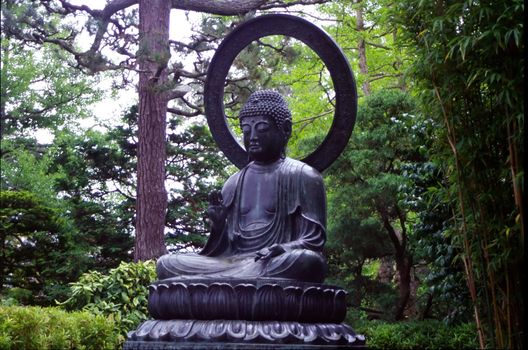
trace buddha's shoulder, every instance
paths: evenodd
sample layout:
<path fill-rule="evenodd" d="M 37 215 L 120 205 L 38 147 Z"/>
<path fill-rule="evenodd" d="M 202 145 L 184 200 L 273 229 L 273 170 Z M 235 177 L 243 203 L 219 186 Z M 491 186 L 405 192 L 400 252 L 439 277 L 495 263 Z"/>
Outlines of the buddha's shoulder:
<path fill-rule="evenodd" d="M 222 194 L 226 191 L 232 192 L 233 191 L 236 189 L 238 180 L 240 176 L 240 171 L 230 176 L 226 182 L 225 182 L 223 187 Z"/>
<path fill-rule="evenodd" d="M 312 179 L 317 181 L 322 180 L 322 176 L 318 170 L 307 164 L 301 161 L 289 158 L 285 158 L 285 162 L 284 163 L 287 168 L 287 170 L 293 174 L 298 174 L 303 178 L 308 180 Z"/>
<path fill-rule="evenodd" d="M 236 174 L 231 175 L 228 179 L 223 185 L 221 193 L 222 193 L 223 205 L 227 207 L 231 205 L 233 201 L 237 184 L 238 178 L 239 173 L 234 173 Z"/>

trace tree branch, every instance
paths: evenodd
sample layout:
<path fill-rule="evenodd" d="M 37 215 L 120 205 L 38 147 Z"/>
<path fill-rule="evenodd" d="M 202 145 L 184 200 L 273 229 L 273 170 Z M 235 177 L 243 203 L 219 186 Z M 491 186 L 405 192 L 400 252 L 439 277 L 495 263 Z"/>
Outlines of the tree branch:
<path fill-rule="evenodd" d="M 213 1 L 207 0 L 172 0 L 171 4 L 171 8 L 189 11 L 193 11 L 219 15 L 241 15 L 254 10 L 260 9 L 262 10 L 276 8 L 286 8 L 298 5 L 309 5 L 326 3 L 331 0 L 299 0 L 286 3 L 282 1 L 256 0 L 217 0 Z M 138 4 L 139 0 L 114 0 L 108 3 L 103 10 L 94 10 L 85 5 L 79 6 L 74 5 L 64 0 L 60 0 L 63 7 L 71 12 L 76 11 L 84 11 L 97 18 L 108 19 L 117 12 L 131 6 Z"/>
<path fill-rule="evenodd" d="M 201 110 L 196 110 L 192 112 L 186 111 L 181 109 L 173 108 L 167 108 L 167 112 L 182 116 L 189 117 L 193 117 L 202 114 Z"/>
<path fill-rule="evenodd" d="M 332 1 L 330 0 L 296 0 L 298 1 L 294 1 L 286 3 L 282 1 L 272 1 L 268 4 L 264 5 L 260 7 L 261 10 L 277 8 L 287 8 L 298 5 L 308 5 L 321 4 L 326 3 Z"/>
<path fill-rule="evenodd" d="M 404 74 L 378 74 L 373 76 L 373 78 L 367 80 L 370 82 L 368 83 L 373 82 L 382 79 L 392 77 L 400 77 Z"/>
<path fill-rule="evenodd" d="M 407 235 L 406 224 L 405 226 L 406 220 L 405 215 L 400 209 L 398 205 L 396 205 L 395 208 L 398 217 L 400 222 L 401 230 L 401 240 L 402 250 L 406 250 L 407 239 Z"/>
<path fill-rule="evenodd" d="M 365 43 L 371 46 L 391 51 L 393 49 L 391 48 L 390 47 L 375 43 L 367 41 L 365 41 Z"/>
<path fill-rule="evenodd" d="M 213 1 L 207 0 L 172 0 L 172 8 L 191 11 L 203 12 L 211 14 L 224 15 L 241 15 L 254 10 L 258 9 L 269 0 L 217 0 Z"/>
<path fill-rule="evenodd" d="M 80 52 L 76 50 L 73 44 L 68 41 L 51 38 L 49 33 L 40 32 L 40 37 L 32 41 L 54 43 L 73 55 L 80 66 L 86 68 L 92 73 L 101 71 L 128 68 L 124 62 L 117 65 L 110 63 L 99 53 L 110 23 L 119 26 L 111 17 L 118 12 L 138 4 L 140 0 L 112 0 L 101 10 L 95 10 L 86 5 L 75 5 L 66 0 L 59 0 L 59 6 L 53 6 L 52 0 L 42 0 L 42 4 L 49 13 L 55 13 L 63 15 L 85 12 L 98 22 L 97 30 L 89 50 L 85 52 Z M 325 3 L 329 0 L 300 0 L 286 3 L 282 1 L 258 0 L 218 0 L 214 1 L 204 0 L 171 0 L 171 8 L 189 11 L 194 11 L 219 15 L 241 15 L 251 11 L 276 8 L 286 8 L 297 5 L 308 5 Z M 115 50 L 129 57 L 130 53 L 123 48 Z M 181 74 L 191 78 L 200 78 L 203 74 L 199 76 Z M 187 45 L 177 42 L 173 42 L 174 45 L 183 46 Z M 195 47 L 188 46 L 189 50 Z"/>
<path fill-rule="evenodd" d="M 390 223 L 388 216 L 384 211 L 379 208 L 378 209 L 378 213 L 380 214 L 382 221 L 384 227 L 388 233 L 391 240 L 395 249 L 397 255 L 403 256 L 404 252 L 403 248 L 397 233 Z"/>

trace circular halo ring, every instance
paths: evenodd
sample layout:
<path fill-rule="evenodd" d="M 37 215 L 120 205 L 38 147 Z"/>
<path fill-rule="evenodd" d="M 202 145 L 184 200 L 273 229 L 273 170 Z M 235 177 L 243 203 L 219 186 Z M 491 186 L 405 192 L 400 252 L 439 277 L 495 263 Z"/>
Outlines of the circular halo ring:
<path fill-rule="evenodd" d="M 271 14 L 254 18 L 243 23 L 234 29 L 221 43 L 215 53 L 209 66 L 204 91 L 205 114 L 212 134 L 215 141 L 229 160 L 239 168 L 243 168 L 248 162 L 248 156 L 244 148 L 240 146 L 229 127 L 225 116 L 223 100 L 224 94 L 224 85 L 229 69 L 237 55 L 251 42 L 260 38 L 272 35 L 283 35 L 295 38 L 303 42 L 316 52 L 329 70 L 335 90 L 335 112 L 332 124 L 328 133 L 318 148 L 302 160 L 321 172 L 327 168 L 334 162 L 344 149 L 351 135 L 355 122 L 357 110 L 357 93 L 355 80 L 346 57 L 340 48 L 326 32 L 312 23 L 302 18 L 283 14 Z"/>

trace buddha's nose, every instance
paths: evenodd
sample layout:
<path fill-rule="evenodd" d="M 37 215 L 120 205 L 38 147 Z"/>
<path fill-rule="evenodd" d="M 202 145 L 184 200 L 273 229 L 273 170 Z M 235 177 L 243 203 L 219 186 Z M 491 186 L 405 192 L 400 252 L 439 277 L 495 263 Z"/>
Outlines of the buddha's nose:
<path fill-rule="evenodd" d="M 252 129 L 251 132 L 250 137 L 250 141 L 254 141 L 258 140 L 257 134 L 257 130 L 256 129 Z"/>

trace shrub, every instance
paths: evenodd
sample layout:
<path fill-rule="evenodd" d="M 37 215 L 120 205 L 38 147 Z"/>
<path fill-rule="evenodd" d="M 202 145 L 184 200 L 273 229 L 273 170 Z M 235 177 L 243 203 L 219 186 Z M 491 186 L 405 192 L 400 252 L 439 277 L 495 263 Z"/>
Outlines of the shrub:
<path fill-rule="evenodd" d="M 28 304 L 49 305 L 53 303 L 54 298 L 60 297 L 60 289 L 56 287 L 66 281 L 74 281 L 78 276 L 75 266 L 71 262 L 73 240 L 68 226 L 59 209 L 39 198 L 37 194 L 25 191 L 6 191 L 0 190 L 0 239 L 2 243 L 0 271 L 0 294 L 10 294 L 5 298 L 13 298 L 17 303 Z"/>
<path fill-rule="evenodd" d="M 361 321 L 351 325 L 357 333 L 365 335 L 367 339 L 367 344 L 368 348 L 385 349 L 475 349 L 479 347 L 477 339 L 477 335 L 476 326 L 471 323 L 464 323 L 456 325 L 447 325 L 441 321 L 435 320 L 426 320 L 422 321 L 415 321 L 392 323 L 387 323 L 380 321 Z"/>
<path fill-rule="evenodd" d="M 36 349 L 40 350 L 51 349 L 114 349 L 119 346 L 118 331 L 114 327 L 113 321 L 105 317 L 91 314 L 87 312 L 67 312 L 55 307 L 44 307 L 0 306 L 0 349 Z"/>
<path fill-rule="evenodd" d="M 123 342 L 126 333 L 138 326 L 140 322 L 147 319 L 148 315 L 147 307 L 148 285 L 155 280 L 155 264 L 151 261 L 135 263 L 121 263 L 116 269 L 111 269 L 106 276 L 96 271 L 91 271 L 82 275 L 78 282 L 71 283 L 71 297 L 60 305 L 72 310 L 85 310 L 97 315 L 106 315 L 115 321 L 120 333 L 120 338 Z"/>

